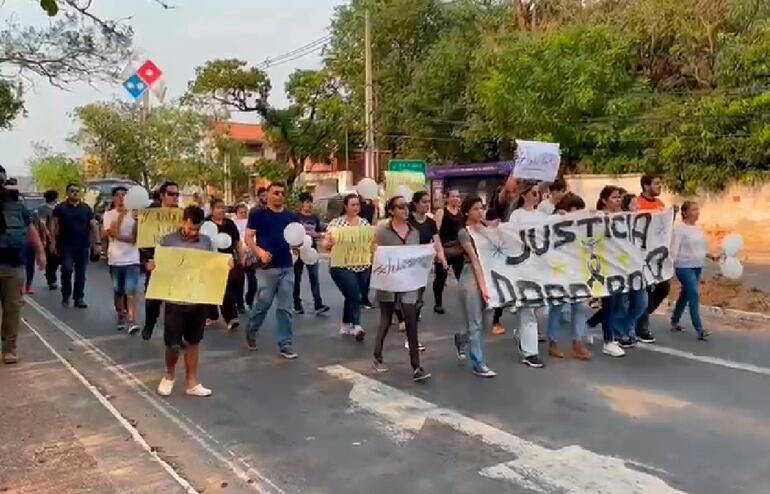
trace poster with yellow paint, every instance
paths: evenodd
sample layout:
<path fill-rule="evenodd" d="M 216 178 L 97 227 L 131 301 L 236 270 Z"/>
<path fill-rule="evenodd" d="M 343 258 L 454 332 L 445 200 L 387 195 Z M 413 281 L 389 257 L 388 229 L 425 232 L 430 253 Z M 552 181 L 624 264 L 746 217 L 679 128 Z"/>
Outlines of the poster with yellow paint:
<path fill-rule="evenodd" d="M 182 221 L 183 211 L 181 208 L 150 208 L 140 212 L 137 236 L 137 247 L 142 248 L 150 248 L 155 247 L 162 237 L 178 229 Z"/>
<path fill-rule="evenodd" d="M 155 264 L 145 298 L 169 301 L 202 304 L 221 305 L 224 296 L 229 270 L 229 261 L 233 258 L 226 254 L 175 247 L 156 247 L 154 260 Z"/>
<path fill-rule="evenodd" d="M 345 267 L 371 265 L 372 253 L 371 247 L 375 232 L 375 227 L 369 226 L 356 226 L 354 227 L 343 227 L 331 229 L 331 236 L 334 243 L 330 254 L 330 267 Z"/>
<path fill-rule="evenodd" d="M 406 186 L 413 192 L 426 189 L 426 178 L 424 174 L 416 172 L 392 171 L 385 171 L 385 188 L 387 197 L 391 197 L 396 194 L 400 186 Z M 406 200 L 412 200 L 409 196 Z"/>

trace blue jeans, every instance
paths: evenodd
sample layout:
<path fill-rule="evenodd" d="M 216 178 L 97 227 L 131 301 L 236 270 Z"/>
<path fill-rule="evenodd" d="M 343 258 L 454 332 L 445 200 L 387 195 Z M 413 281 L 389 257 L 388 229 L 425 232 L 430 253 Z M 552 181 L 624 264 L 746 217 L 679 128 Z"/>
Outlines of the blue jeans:
<path fill-rule="evenodd" d="M 584 341 L 588 319 L 591 314 L 591 310 L 585 302 L 575 302 L 577 303 L 565 304 L 557 306 L 551 306 L 549 309 L 547 325 L 547 337 L 550 342 L 558 342 L 558 334 L 565 311 L 570 311 L 571 335 L 573 341 Z"/>
<path fill-rule="evenodd" d="M 25 266 L 26 282 L 26 286 L 29 287 L 31 286 L 34 278 L 35 268 L 35 262 L 36 258 L 35 249 L 33 246 L 28 244 L 23 249 L 23 257 Z"/>
<path fill-rule="evenodd" d="M 110 266 L 110 273 L 112 278 L 114 294 L 119 296 L 130 295 L 135 295 L 139 289 L 139 283 L 141 270 L 139 265 L 128 265 L 124 266 Z"/>
<path fill-rule="evenodd" d="M 61 259 L 61 291 L 63 300 L 69 300 L 72 295 L 75 301 L 81 301 L 84 297 L 84 291 L 86 280 L 86 270 L 89 259 L 89 247 L 83 248 L 61 245 L 58 248 Z M 74 272 L 74 288 L 72 281 L 73 270 Z"/>
<path fill-rule="evenodd" d="M 360 272 L 344 268 L 336 268 L 330 268 L 330 274 L 334 282 L 344 297 L 343 315 L 342 324 L 360 325 L 361 321 L 361 307 L 364 291 L 368 290 L 370 277 L 370 269 Z"/>
<path fill-rule="evenodd" d="M 648 302 L 648 294 L 646 289 L 634 290 L 618 295 L 615 317 L 613 328 L 614 336 L 619 339 L 624 339 L 630 337 L 630 332 L 636 328 L 637 321 L 647 312 Z"/>
<path fill-rule="evenodd" d="M 257 269 L 256 274 L 258 289 L 255 304 L 248 317 L 247 334 L 256 336 L 260 329 L 274 300 L 277 299 L 275 335 L 279 349 L 282 350 L 292 345 L 292 293 L 294 280 L 292 267 L 285 268 Z"/>
<path fill-rule="evenodd" d="M 480 369 L 486 366 L 484 359 L 482 347 L 482 333 L 484 329 L 491 327 L 492 309 L 484 309 L 480 290 L 471 269 L 468 267 L 462 271 L 459 279 L 460 287 L 460 302 L 464 319 L 464 329 L 457 333 L 458 338 L 468 345 L 469 357 L 474 369 Z"/>
<path fill-rule="evenodd" d="M 293 296 L 295 309 L 302 309 L 301 294 L 301 287 L 303 267 L 307 268 L 311 291 L 314 301 L 314 308 L 317 310 L 323 306 L 322 298 L 320 293 L 319 272 L 319 267 L 318 263 L 311 265 L 306 265 L 301 259 L 297 259 L 294 265 L 294 283 Z"/>
<path fill-rule="evenodd" d="M 618 314 L 620 309 L 620 300 L 622 293 L 601 298 L 601 321 L 604 343 L 609 343 L 615 341 L 616 326 L 618 318 Z"/>
<path fill-rule="evenodd" d="M 702 332 L 703 328 L 699 312 L 699 283 L 702 271 L 702 268 L 675 268 L 675 275 L 682 285 L 682 289 L 675 305 L 671 320 L 672 326 L 678 325 L 686 305 L 689 305 L 690 318 L 695 330 L 699 334 Z"/>

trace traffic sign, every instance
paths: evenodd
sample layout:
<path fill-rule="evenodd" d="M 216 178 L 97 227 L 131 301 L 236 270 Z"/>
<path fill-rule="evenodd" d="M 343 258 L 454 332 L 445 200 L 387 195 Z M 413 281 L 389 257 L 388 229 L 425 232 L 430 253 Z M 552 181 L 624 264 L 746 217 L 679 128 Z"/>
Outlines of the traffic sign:
<path fill-rule="evenodd" d="M 388 171 L 399 172 L 412 172 L 426 174 L 426 165 L 425 161 L 417 160 L 389 160 L 387 167 Z"/>

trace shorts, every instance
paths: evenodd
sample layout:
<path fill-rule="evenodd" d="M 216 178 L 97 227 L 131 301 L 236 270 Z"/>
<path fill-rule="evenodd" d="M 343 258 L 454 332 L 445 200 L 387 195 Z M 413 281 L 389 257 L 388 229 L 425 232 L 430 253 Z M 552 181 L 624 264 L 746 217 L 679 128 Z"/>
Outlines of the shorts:
<path fill-rule="evenodd" d="M 180 348 L 183 341 L 191 345 L 195 345 L 201 342 L 204 334 L 207 315 L 207 310 L 208 306 L 200 304 L 183 305 L 167 302 L 165 303 L 164 324 L 164 340 L 166 347 Z"/>
<path fill-rule="evenodd" d="M 110 266 L 110 273 L 112 278 L 114 294 L 119 296 L 130 295 L 135 295 L 139 289 L 139 282 L 141 270 L 139 265 L 129 265 L 125 266 Z"/>

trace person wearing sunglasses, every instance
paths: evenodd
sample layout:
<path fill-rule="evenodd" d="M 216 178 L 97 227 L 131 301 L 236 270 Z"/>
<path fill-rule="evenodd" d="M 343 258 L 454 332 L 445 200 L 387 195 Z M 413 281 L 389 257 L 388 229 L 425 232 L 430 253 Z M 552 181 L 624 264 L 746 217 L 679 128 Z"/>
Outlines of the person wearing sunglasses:
<path fill-rule="evenodd" d="M 145 322 L 142 331 L 142 338 L 146 341 L 151 339 L 155 327 L 159 318 L 163 302 L 160 300 L 153 300 L 145 299 Z M 154 203 L 149 207 L 174 208 L 178 208 L 179 198 L 180 194 L 178 184 L 172 181 L 165 181 L 158 190 L 159 203 Z M 140 252 L 142 264 L 145 266 L 146 273 L 145 284 L 145 292 L 149 283 L 152 274 L 148 268 L 150 262 L 154 257 L 154 248 L 142 248 Z"/>
<path fill-rule="evenodd" d="M 396 306 L 400 306 L 404 319 L 411 365 L 413 370 L 413 381 L 420 382 L 428 379 L 432 376 L 421 367 L 418 341 L 417 326 L 418 313 L 417 309 L 418 295 L 418 290 L 406 292 L 394 292 L 382 290 L 377 290 L 377 297 L 380 307 L 380 321 L 374 351 L 374 369 L 378 372 L 384 372 L 388 371 L 383 359 L 383 346 L 390 327 Z M 390 219 L 377 227 L 373 247 L 373 251 L 379 246 L 403 246 L 420 244 L 420 233 L 409 222 L 409 212 L 406 199 L 401 196 L 394 196 L 386 203 L 386 214 Z"/>
<path fill-rule="evenodd" d="M 71 296 L 74 300 L 74 306 L 81 309 L 88 308 L 85 299 L 86 270 L 89 259 L 89 247 L 96 255 L 100 254 L 100 247 L 98 229 L 92 209 L 81 200 L 81 189 L 79 185 L 72 183 L 67 185 L 66 190 L 67 195 L 66 200 L 55 207 L 52 216 L 52 225 L 53 237 L 51 247 L 51 252 L 59 256 L 61 261 L 61 284 L 62 306 L 69 306 Z"/>

